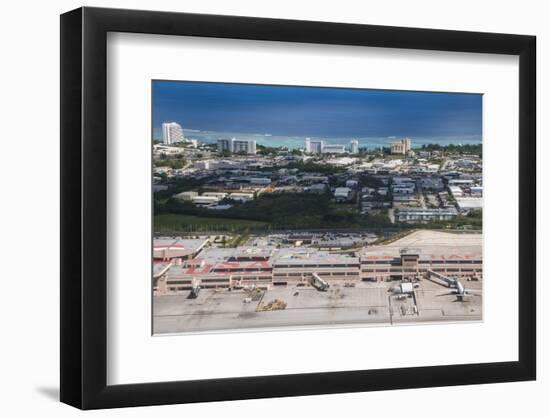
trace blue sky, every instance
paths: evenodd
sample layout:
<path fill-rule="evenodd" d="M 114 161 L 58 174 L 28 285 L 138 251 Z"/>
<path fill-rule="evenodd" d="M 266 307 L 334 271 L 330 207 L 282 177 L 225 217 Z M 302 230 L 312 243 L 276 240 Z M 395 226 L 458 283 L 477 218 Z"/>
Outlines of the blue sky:
<path fill-rule="evenodd" d="M 176 121 L 187 129 L 250 133 L 267 133 L 275 135 L 313 136 L 326 137 L 353 136 L 440 136 L 482 135 L 482 95 L 469 94 L 413 92 L 378 90 L 272 86 L 217 83 L 153 81 L 153 127 L 159 127 L 163 121 Z"/>

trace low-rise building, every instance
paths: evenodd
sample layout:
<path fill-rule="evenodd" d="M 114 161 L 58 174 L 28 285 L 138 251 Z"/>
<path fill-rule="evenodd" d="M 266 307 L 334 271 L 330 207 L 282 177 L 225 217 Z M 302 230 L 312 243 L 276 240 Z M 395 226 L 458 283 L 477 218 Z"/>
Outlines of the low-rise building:
<path fill-rule="evenodd" d="M 254 193 L 244 193 L 232 192 L 225 198 L 231 199 L 236 201 L 245 202 L 252 201 L 254 198 Z"/>
<path fill-rule="evenodd" d="M 349 179 L 351 180 L 347 180 L 345 184 L 346 187 L 354 189 L 357 188 L 358 184 L 358 182 L 357 180 Z"/>
<path fill-rule="evenodd" d="M 464 193 L 462 189 L 458 186 L 457 185 L 453 185 L 448 187 L 449 189 L 449 191 L 453 197 L 457 198 L 458 197 L 462 197 Z"/>
<path fill-rule="evenodd" d="M 451 186 L 471 186 L 474 184 L 474 180 L 472 179 L 451 179 L 448 181 L 448 185 Z"/>
<path fill-rule="evenodd" d="M 415 194 L 407 193 L 409 194 L 394 194 L 393 197 L 393 202 L 396 203 L 412 203 L 417 204 L 419 200 L 418 199 L 417 195 Z"/>
<path fill-rule="evenodd" d="M 428 177 L 422 177 L 420 180 L 421 185 L 424 190 L 432 191 L 434 192 L 438 192 L 444 189 L 444 185 L 443 182 L 441 178 L 436 176 L 430 176 Z"/>
<path fill-rule="evenodd" d="M 169 188 L 167 185 L 159 184 L 154 184 L 153 187 L 153 192 L 165 191 L 166 190 Z"/>
<path fill-rule="evenodd" d="M 211 168 L 212 161 L 208 160 L 200 160 L 202 161 L 198 161 L 194 162 L 193 166 L 195 169 L 204 170 L 208 170 Z M 213 166 L 212 164 L 212 168 L 214 168 L 215 164 Z"/>
<path fill-rule="evenodd" d="M 224 199 L 227 195 L 227 193 L 221 192 L 203 192 L 202 196 L 209 197 L 213 197 L 217 198 L 218 201 Z"/>
<path fill-rule="evenodd" d="M 185 149 L 181 147 L 175 146 L 169 146 L 156 144 L 154 145 L 153 146 L 153 152 L 154 156 L 159 156 L 164 155 L 168 156 L 179 155 L 185 153 Z"/>
<path fill-rule="evenodd" d="M 337 201 L 345 201 L 349 200 L 351 195 L 352 191 L 350 188 L 346 187 L 337 187 L 334 192 L 334 196 Z"/>
<path fill-rule="evenodd" d="M 321 183 L 317 183 L 319 184 L 312 184 L 311 186 L 307 187 L 307 191 L 313 193 L 320 194 L 324 194 L 326 191 L 328 187 L 327 184 Z"/>
<path fill-rule="evenodd" d="M 345 145 L 331 144 L 324 144 L 324 145 L 322 149 L 322 153 L 327 154 L 337 154 L 346 153 Z"/>
<path fill-rule="evenodd" d="M 227 210 L 233 207 L 231 204 L 221 204 L 223 205 L 218 205 L 208 206 L 207 209 L 212 210 Z"/>
<path fill-rule="evenodd" d="M 202 195 L 200 196 L 194 196 L 192 200 L 193 204 L 198 205 L 205 205 L 216 204 L 219 200 L 219 198 L 214 196 L 206 196 Z"/>
<path fill-rule="evenodd" d="M 472 186 L 470 189 L 471 195 L 477 197 L 481 197 L 483 194 L 483 187 L 481 186 Z"/>
<path fill-rule="evenodd" d="M 299 178 L 299 182 L 308 183 L 328 183 L 329 179 L 327 176 L 321 175 L 305 174 L 307 175 L 303 175 Z"/>
<path fill-rule="evenodd" d="M 270 178 L 260 177 L 250 177 L 252 178 L 248 178 L 249 183 L 253 185 L 270 185 L 271 183 L 272 182 Z"/>
<path fill-rule="evenodd" d="M 399 222 L 420 222 L 441 221 L 450 220 L 457 216 L 457 210 L 452 208 L 444 209 L 437 208 L 435 209 L 409 208 L 404 208 L 397 211 L 396 217 Z"/>
<path fill-rule="evenodd" d="M 415 192 L 415 185 L 414 183 L 411 183 L 407 184 L 396 184 L 392 185 L 392 192 L 394 196 L 402 194 L 414 194 Z"/>
<path fill-rule="evenodd" d="M 184 201 L 191 201 L 200 194 L 197 193 L 199 192 L 191 191 L 187 191 L 174 195 L 175 198 L 180 199 Z"/>
<path fill-rule="evenodd" d="M 461 197 L 456 199 L 456 204 L 459 211 L 463 212 L 467 212 L 473 210 L 481 210 L 483 207 L 483 199 L 479 197 Z"/>

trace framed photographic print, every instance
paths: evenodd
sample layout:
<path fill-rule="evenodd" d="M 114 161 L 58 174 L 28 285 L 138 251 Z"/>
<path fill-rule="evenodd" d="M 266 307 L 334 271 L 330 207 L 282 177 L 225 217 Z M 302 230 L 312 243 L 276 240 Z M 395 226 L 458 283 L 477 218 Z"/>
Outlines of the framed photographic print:
<path fill-rule="evenodd" d="M 535 37 L 528 36 L 227 16 L 90 8 L 82 8 L 61 15 L 61 239 L 61 401 L 85 409 L 533 380 L 536 374 L 535 173 Z"/>

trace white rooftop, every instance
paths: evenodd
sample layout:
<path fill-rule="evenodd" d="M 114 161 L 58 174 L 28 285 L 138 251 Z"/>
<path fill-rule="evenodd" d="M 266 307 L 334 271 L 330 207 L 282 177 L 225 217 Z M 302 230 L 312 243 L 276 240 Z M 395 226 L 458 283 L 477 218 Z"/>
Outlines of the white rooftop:
<path fill-rule="evenodd" d="M 483 199 L 478 197 L 463 197 L 461 198 L 456 198 L 457 205 L 458 205 L 460 209 L 481 209 L 483 206 Z"/>

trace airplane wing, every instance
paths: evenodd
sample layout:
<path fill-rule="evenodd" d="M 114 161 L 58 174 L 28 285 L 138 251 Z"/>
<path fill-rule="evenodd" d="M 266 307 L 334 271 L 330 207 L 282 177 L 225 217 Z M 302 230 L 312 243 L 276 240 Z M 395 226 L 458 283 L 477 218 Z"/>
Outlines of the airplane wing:
<path fill-rule="evenodd" d="M 438 294 L 435 296 L 439 297 L 444 296 L 455 295 L 457 294 L 456 291 L 450 291 L 452 292 L 447 292 Z"/>

